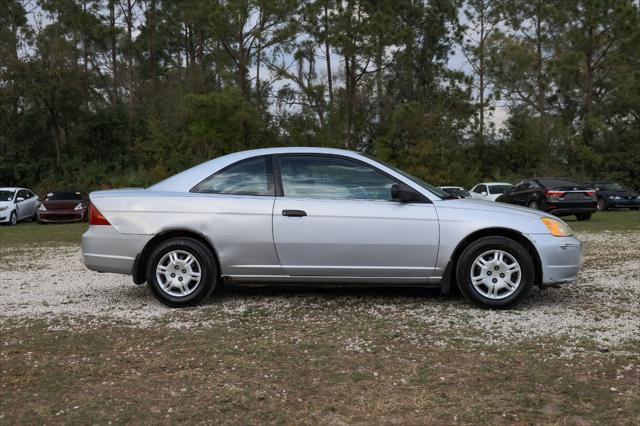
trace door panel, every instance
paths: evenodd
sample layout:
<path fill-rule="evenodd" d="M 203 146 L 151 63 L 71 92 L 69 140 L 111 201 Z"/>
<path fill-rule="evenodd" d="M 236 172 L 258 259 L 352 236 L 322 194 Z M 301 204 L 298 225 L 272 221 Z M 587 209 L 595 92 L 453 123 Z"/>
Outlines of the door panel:
<path fill-rule="evenodd" d="M 282 197 L 275 200 L 273 219 L 273 232 L 277 252 L 285 273 L 296 276 L 379 277 L 429 278 L 436 264 L 439 240 L 439 227 L 434 204 L 419 203 L 413 204 L 388 201 L 302 198 Z M 282 215 L 286 210 L 305 212 L 293 215 Z"/>

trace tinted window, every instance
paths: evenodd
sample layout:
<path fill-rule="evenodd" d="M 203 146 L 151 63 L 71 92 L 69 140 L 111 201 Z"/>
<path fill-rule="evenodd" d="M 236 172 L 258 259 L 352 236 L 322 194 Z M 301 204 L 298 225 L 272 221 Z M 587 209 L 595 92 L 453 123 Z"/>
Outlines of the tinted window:
<path fill-rule="evenodd" d="M 51 192 L 47 194 L 47 199 L 53 201 L 62 201 L 62 200 L 66 201 L 79 200 L 79 201 L 83 200 L 83 195 L 79 192 L 71 192 L 60 191 L 56 192 Z"/>
<path fill-rule="evenodd" d="M 603 183 L 599 184 L 597 183 L 593 185 L 596 186 L 601 191 L 623 191 L 624 187 L 616 183 Z"/>
<path fill-rule="evenodd" d="M 1 191 L 0 192 L 0 201 L 13 201 L 13 197 L 15 193 L 16 192 L 3 190 Z"/>
<path fill-rule="evenodd" d="M 487 192 L 487 190 L 486 185 L 478 185 L 475 190 L 474 192 L 478 193 Z"/>
<path fill-rule="evenodd" d="M 256 195 L 260 196 L 269 195 L 275 195 L 271 174 L 268 171 L 266 156 L 242 161 L 228 167 L 206 179 L 191 190 L 192 192 L 221 194 L 244 195 Z"/>
<path fill-rule="evenodd" d="M 548 188 L 571 187 L 578 187 L 583 185 L 573 180 L 567 179 L 562 179 L 550 178 L 548 179 L 542 178 L 537 180 L 544 186 Z"/>
<path fill-rule="evenodd" d="M 513 186 L 509 185 L 491 185 L 489 186 L 490 190 L 490 194 L 502 194 L 509 190 Z"/>
<path fill-rule="evenodd" d="M 443 192 L 444 191 L 451 195 L 465 197 L 469 195 L 467 191 L 465 189 L 461 188 L 455 188 L 451 187 L 449 188 L 443 188 Z"/>
<path fill-rule="evenodd" d="M 16 198 L 20 197 L 24 199 L 26 199 L 28 198 L 27 193 L 25 190 L 21 190 L 19 191 L 18 192 Z"/>
<path fill-rule="evenodd" d="M 396 182 L 370 166 L 345 159 L 333 157 L 307 156 L 280 157 L 280 170 L 283 188 L 284 196 L 349 199 L 391 200 L 391 186 Z"/>

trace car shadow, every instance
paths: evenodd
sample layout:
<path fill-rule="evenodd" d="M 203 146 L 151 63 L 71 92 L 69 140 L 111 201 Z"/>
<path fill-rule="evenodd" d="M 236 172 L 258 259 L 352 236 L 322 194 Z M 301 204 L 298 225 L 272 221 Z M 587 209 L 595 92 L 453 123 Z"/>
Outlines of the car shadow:
<path fill-rule="evenodd" d="M 394 286 L 368 286 L 364 285 L 342 286 L 326 286 L 302 284 L 298 285 L 231 285 L 227 284 L 218 287 L 207 303 L 213 303 L 227 299 L 235 299 L 240 298 L 249 300 L 272 297 L 297 299 L 301 298 L 339 299 L 343 298 L 378 299 L 416 298 L 437 300 L 457 299 L 461 297 L 456 293 L 444 295 L 439 288 L 429 288 Z"/>

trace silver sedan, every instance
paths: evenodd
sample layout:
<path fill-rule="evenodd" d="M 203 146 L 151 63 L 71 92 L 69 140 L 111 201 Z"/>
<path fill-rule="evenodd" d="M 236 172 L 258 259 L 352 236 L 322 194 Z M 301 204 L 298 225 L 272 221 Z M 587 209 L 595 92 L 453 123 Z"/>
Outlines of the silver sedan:
<path fill-rule="evenodd" d="M 95 271 L 131 274 L 136 284 L 148 283 L 154 295 L 165 304 L 176 307 L 194 305 L 211 295 L 220 283 L 275 283 L 368 285 L 375 284 L 438 287 L 445 293 L 456 284 L 467 299 L 482 307 L 506 308 L 526 297 L 534 285 L 542 287 L 563 285 L 574 281 L 582 263 L 582 244 L 563 221 L 550 215 L 526 208 L 470 199 L 456 199 L 425 182 L 391 166 L 354 152 L 321 148 L 271 148 L 234 153 L 203 163 L 148 188 L 91 192 L 90 225 L 82 240 L 84 264 Z"/>

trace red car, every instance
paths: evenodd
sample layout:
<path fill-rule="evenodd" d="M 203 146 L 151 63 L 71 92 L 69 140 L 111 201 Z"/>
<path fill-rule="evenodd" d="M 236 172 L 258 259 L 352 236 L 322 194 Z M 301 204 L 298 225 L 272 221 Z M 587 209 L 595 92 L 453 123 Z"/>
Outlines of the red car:
<path fill-rule="evenodd" d="M 60 191 L 49 192 L 39 207 L 37 213 L 39 223 L 60 223 L 83 222 L 88 220 L 88 203 L 87 198 L 82 192 Z"/>

